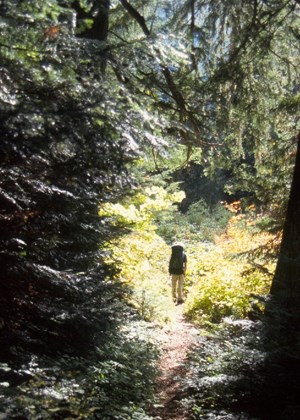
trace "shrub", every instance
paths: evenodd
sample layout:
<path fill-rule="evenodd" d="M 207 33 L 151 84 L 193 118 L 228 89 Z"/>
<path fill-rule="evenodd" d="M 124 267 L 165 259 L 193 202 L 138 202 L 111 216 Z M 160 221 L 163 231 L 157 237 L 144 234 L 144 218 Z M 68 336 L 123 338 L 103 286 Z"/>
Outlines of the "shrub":
<path fill-rule="evenodd" d="M 110 335 L 105 343 L 100 343 L 96 354 L 88 359 L 79 357 L 58 357 L 55 361 L 45 358 L 37 363 L 34 358 L 28 367 L 20 369 L 18 374 L 31 379 L 12 390 L 8 388 L 3 392 L 0 412 L 3 418 L 69 418 L 84 419 L 88 418 L 115 419 L 133 418 L 146 420 L 148 418 L 144 410 L 146 404 L 152 401 L 154 389 L 155 363 L 158 356 L 158 351 L 154 337 L 144 324 L 131 319 L 130 323 L 124 322 L 121 330 Z M 1 370 L 10 368 L 0 365 Z"/>
<path fill-rule="evenodd" d="M 262 371 L 266 354 L 260 349 L 261 329 L 261 323 L 255 323 L 251 321 L 233 321 L 227 318 L 219 326 L 214 334 L 202 339 L 202 345 L 194 352 L 190 370 L 190 374 L 186 382 L 189 390 L 189 396 L 186 401 L 191 414 L 190 419 L 209 418 L 219 419 L 224 418 L 236 418 L 247 419 L 256 417 L 264 403 L 260 395 L 263 390 L 263 376 Z"/>
<path fill-rule="evenodd" d="M 216 238 L 216 246 L 194 245 L 190 247 L 189 253 L 194 258 L 190 259 L 188 277 L 188 298 L 186 304 L 186 312 L 189 317 L 201 323 L 205 321 L 219 323 L 224 317 L 229 316 L 236 318 L 245 318 L 251 313 L 253 305 L 259 302 L 252 296 L 268 294 L 274 265 L 265 263 L 261 254 L 250 263 L 247 259 L 247 253 L 269 242 L 272 236 L 261 232 L 254 234 L 246 225 L 253 222 L 245 216 L 238 215 L 231 218 L 228 224 L 226 233 Z"/>

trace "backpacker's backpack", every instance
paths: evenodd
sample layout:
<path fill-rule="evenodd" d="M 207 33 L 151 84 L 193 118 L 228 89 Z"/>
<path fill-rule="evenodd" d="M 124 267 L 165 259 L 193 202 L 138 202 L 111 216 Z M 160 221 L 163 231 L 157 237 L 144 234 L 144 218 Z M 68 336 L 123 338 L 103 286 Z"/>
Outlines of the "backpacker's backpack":
<path fill-rule="evenodd" d="M 169 263 L 169 273 L 172 274 L 183 274 L 184 272 L 183 266 L 184 262 L 184 254 L 183 247 L 180 245 L 173 245 L 172 248 L 172 252 Z"/>

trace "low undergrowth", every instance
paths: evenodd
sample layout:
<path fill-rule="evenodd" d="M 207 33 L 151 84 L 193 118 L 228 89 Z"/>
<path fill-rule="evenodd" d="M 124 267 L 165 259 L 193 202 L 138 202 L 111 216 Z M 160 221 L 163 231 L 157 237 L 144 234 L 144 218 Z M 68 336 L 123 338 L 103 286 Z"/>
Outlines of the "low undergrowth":
<path fill-rule="evenodd" d="M 226 317 L 232 317 L 238 319 L 253 317 L 263 311 L 262 297 L 268 295 L 275 266 L 270 254 L 272 249 L 274 258 L 277 240 L 275 235 L 257 229 L 260 217 L 250 210 L 242 214 L 232 214 L 223 233 L 215 236 L 214 243 L 199 243 L 191 242 L 188 246 L 190 257 L 189 270 L 187 278 L 186 290 L 187 294 L 186 315 L 192 320 L 202 325 L 221 322 Z"/>
<path fill-rule="evenodd" d="M 113 419 L 147 419 L 148 417 L 144 410 L 145 405 L 152 400 L 154 390 L 153 385 L 156 372 L 155 366 L 158 355 L 157 346 L 152 332 L 143 322 L 132 320 L 108 338 L 105 344 L 98 348 L 95 354 L 89 358 L 71 357 L 62 356 L 55 359 L 43 358 L 33 358 L 28 366 L 24 366 L 17 372 L 13 372 L 7 364 L 0 364 L 0 370 L 7 378 L 14 374 L 24 378 L 22 383 L 15 387 L 6 388 L 6 382 L 1 382 L 2 390 L 0 418 L 57 419 L 61 418 L 70 419 L 100 418 L 104 420 Z"/>
<path fill-rule="evenodd" d="M 248 420 L 268 420 L 272 419 L 287 420 L 299 418 L 299 374 L 300 370 L 299 353 L 299 334 L 295 328 L 294 345 L 286 345 L 287 337 L 283 338 L 281 327 L 277 329 L 278 336 L 271 339 L 267 331 L 271 329 L 274 334 L 274 324 L 270 327 L 269 320 L 264 317 L 260 320 L 234 320 L 230 318 L 226 318 L 213 329 L 202 331 L 202 343 L 190 356 L 190 373 L 188 378 L 185 382 L 185 388 L 188 396 L 183 402 L 188 408 L 191 420 L 205 419 Z"/>
<path fill-rule="evenodd" d="M 257 418 L 261 408 L 258 404 L 262 390 L 264 381 L 263 370 L 265 355 L 261 345 L 261 337 L 262 323 L 257 321 L 224 319 L 218 326 L 214 332 L 203 338 L 203 345 L 194 352 L 190 376 L 186 383 L 190 395 L 185 402 L 189 407 L 192 419 L 248 419 Z"/>

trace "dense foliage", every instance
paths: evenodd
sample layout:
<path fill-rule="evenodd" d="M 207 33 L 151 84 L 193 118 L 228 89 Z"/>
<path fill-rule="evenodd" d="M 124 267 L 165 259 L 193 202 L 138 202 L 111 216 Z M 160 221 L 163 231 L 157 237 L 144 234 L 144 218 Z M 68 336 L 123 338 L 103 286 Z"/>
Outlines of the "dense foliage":
<path fill-rule="evenodd" d="M 100 238 L 108 235 L 107 225 L 99 220 L 97 213 L 99 199 L 118 194 L 118 189 L 124 188 L 127 181 L 123 167 L 126 156 L 124 145 L 113 130 L 103 126 L 104 116 L 95 108 L 103 102 L 103 91 L 99 90 L 102 78 L 99 66 L 102 60 L 98 46 L 99 59 L 91 65 L 90 51 L 83 50 L 75 60 L 74 51 L 92 44 L 82 44 L 69 34 L 63 35 L 59 41 L 45 38 L 41 29 L 49 20 L 37 6 L 31 12 L 35 25 L 29 21 L 24 9 L 18 16 L 23 32 L 15 33 L 13 9 L 6 8 L 1 41 L 2 66 L 1 125 L 2 134 L 1 161 L 2 166 L 1 187 L 1 200 L 3 211 L 1 221 L 1 239 L 2 243 L 1 262 L 1 281 L 2 337 L 4 341 L 0 351 L 6 352 L 8 357 L 29 347 L 44 352 L 75 350 L 77 346 L 88 349 L 95 329 L 103 329 L 108 320 L 101 309 L 98 313 L 92 313 L 91 300 L 102 302 L 109 287 L 103 283 L 104 276 L 99 249 Z M 94 72 L 94 78 L 83 81 L 88 72 Z"/>

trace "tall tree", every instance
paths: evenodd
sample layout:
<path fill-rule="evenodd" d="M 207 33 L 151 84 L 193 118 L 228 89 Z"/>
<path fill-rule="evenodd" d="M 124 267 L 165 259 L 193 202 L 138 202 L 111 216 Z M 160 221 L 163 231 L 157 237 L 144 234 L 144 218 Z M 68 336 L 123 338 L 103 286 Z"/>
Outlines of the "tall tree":
<path fill-rule="evenodd" d="M 1 302 L 1 353 L 6 359 L 24 357 L 32 353 L 87 352 L 95 345 L 95 330 L 105 331 L 113 322 L 103 302 L 113 297 L 113 289 L 105 283 L 105 271 L 99 244 L 113 233 L 106 222 L 97 217 L 99 201 L 113 199 L 130 185 L 124 165 L 131 155 L 130 147 L 110 123 L 105 111 L 109 95 L 109 86 L 105 86 L 102 66 L 105 61 L 102 42 L 88 39 L 79 39 L 74 36 L 73 10 L 50 0 L 45 6 L 39 2 L 12 2 L 8 1 L 1 5 L 1 19 L 0 52 L 2 66 L 0 70 L 1 88 L 0 103 L 1 113 L 1 177 L 0 199 L 2 211 L 0 222 L 1 238 L 0 262 L 2 267 L 0 276 Z M 99 19 L 104 14 L 107 20 L 107 9 L 96 14 Z"/>
<path fill-rule="evenodd" d="M 271 294 L 282 308 L 289 312 L 291 317 L 294 318 L 294 325 L 298 324 L 300 317 L 300 266 L 299 262 L 300 256 L 300 220 L 299 216 L 300 208 L 300 134 L 298 134 L 298 144 L 296 156 L 294 172 L 283 231 L 283 235 L 275 274 L 271 289 Z"/>

